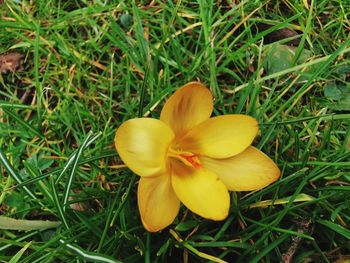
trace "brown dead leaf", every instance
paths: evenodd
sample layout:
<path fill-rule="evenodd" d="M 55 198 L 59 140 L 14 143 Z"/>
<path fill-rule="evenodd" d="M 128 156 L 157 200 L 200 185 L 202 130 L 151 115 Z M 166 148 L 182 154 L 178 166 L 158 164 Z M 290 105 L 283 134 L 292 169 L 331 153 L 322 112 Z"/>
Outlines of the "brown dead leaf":
<path fill-rule="evenodd" d="M 79 202 L 73 202 L 70 204 L 70 208 L 73 210 L 82 212 L 86 210 L 84 207 L 83 203 Z M 74 201 L 75 199 L 74 197 L 70 196 L 69 199 L 69 201 Z"/>
<path fill-rule="evenodd" d="M 281 40 L 299 35 L 299 33 L 293 29 L 289 28 L 284 28 L 277 30 L 270 33 L 265 36 L 265 43 L 271 43 L 276 42 Z M 267 30 L 272 27 L 272 25 L 261 23 L 260 22 L 257 26 L 258 28 L 258 32 L 261 32 Z M 287 45 L 294 46 L 298 46 L 300 42 L 300 38 L 296 38 L 286 43 Z"/>
<path fill-rule="evenodd" d="M 11 53 L 0 54 L 0 73 L 5 73 L 14 72 L 18 71 L 23 70 L 23 54 L 16 52 L 9 52 Z"/>

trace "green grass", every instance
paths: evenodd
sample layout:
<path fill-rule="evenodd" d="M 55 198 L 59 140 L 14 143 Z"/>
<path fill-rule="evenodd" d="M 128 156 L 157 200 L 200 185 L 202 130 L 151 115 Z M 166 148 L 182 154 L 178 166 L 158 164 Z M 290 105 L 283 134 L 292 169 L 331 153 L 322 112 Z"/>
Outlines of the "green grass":
<path fill-rule="evenodd" d="M 24 71 L 0 75 L 0 214 L 15 219 L 62 221 L 60 227 L 44 230 L 17 231 L 12 229 L 0 229 L 0 262 L 167 262 L 207 262 L 206 255 L 231 262 L 279 262 L 283 255 L 298 245 L 293 254 L 293 262 L 331 262 L 350 255 L 350 150 L 350 103 L 342 96 L 348 96 L 350 76 L 349 2 L 340 0 L 296 1 L 157 1 L 137 3 L 110 1 L 5 1 L 0 7 L 0 54 L 14 50 L 25 54 Z M 203 219 L 182 208 L 175 222 L 168 228 L 157 234 L 147 233 L 142 226 L 136 200 L 137 178 L 131 171 L 118 165 L 122 164 L 115 150 L 113 141 L 116 129 L 123 121 L 140 116 L 158 117 L 165 99 L 179 87 L 192 80 L 200 80 L 210 88 L 214 96 L 214 115 L 242 113 L 252 115 L 260 122 L 260 132 L 254 144 L 275 160 L 283 172 L 280 180 L 265 189 L 251 193 L 232 193 L 230 215 L 224 222 L 214 222 Z M 288 67 L 273 71 L 267 68 L 267 55 L 273 44 L 266 44 L 269 32 L 286 27 L 300 30 L 300 43 Z M 285 199 L 285 203 L 266 207 L 248 208 L 259 201 Z M 257 26 L 262 23 L 271 24 L 273 28 L 257 31 Z M 333 93 L 340 87 L 344 94 L 337 99 Z M 300 193 L 313 197 L 300 202 Z M 306 59 L 299 61 L 307 48 L 309 52 Z"/>

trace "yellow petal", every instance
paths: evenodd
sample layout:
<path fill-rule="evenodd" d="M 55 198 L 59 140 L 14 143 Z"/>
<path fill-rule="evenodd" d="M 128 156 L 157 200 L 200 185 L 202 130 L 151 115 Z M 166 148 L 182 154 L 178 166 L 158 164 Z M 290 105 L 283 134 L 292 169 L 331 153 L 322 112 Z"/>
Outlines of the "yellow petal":
<path fill-rule="evenodd" d="M 280 175 L 280 171 L 276 164 L 266 155 L 262 152 L 254 147 L 250 146 L 243 152 L 233 157 L 225 159 L 214 159 L 206 157 L 201 157 L 199 158 L 204 168 L 216 173 L 229 190 L 234 191 L 250 191 L 260 189 L 270 184 L 278 179 Z"/>
<path fill-rule="evenodd" d="M 160 230 L 166 227 L 172 223 L 178 213 L 180 205 L 180 201 L 179 200 L 174 192 L 171 184 L 170 175 L 165 174 L 160 176 L 154 177 L 142 177 L 139 182 L 138 191 L 138 204 L 141 217 L 144 226 L 147 230 L 151 232 L 155 232 Z"/>
<path fill-rule="evenodd" d="M 115 138 L 115 146 L 123 162 L 135 173 L 141 176 L 154 176 L 162 174 L 166 171 L 166 154 L 168 147 L 174 136 L 172 130 L 165 124 L 159 120 L 148 118 L 138 118 L 129 120 L 123 123 L 117 130 Z"/>
<path fill-rule="evenodd" d="M 258 131 L 258 124 L 256 120 L 249 116 L 236 114 L 238 115 L 225 115 L 211 118 L 204 122 L 196 126 L 192 129 L 180 140 L 174 145 L 174 148 L 179 148 L 191 152 L 215 158 L 228 158 L 241 152 L 247 148 L 252 142 Z"/>
<path fill-rule="evenodd" d="M 197 169 L 189 167 L 177 160 L 172 160 L 171 164 L 172 168 L 172 183 L 175 193 L 183 204 L 193 212 L 205 218 L 216 220 L 222 220 L 226 218 L 228 214 L 230 203 L 230 199 L 228 191 L 225 186 L 214 173 L 204 169 Z"/>
<path fill-rule="evenodd" d="M 199 82 L 190 82 L 179 89 L 168 99 L 163 108 L 161 114 L 160 119 L 173 129 L 176 136 L 181 136 L 185 132 L 196 125 L 210 118 L 213 108 L 213 101 L 211 93 L 204 85 Z"/>

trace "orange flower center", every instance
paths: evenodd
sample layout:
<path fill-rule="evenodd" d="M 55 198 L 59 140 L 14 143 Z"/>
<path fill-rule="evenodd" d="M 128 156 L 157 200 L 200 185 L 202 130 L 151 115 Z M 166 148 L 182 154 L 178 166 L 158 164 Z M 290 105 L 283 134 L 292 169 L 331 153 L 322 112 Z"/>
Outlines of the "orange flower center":
<path fill-rule="evenodd" d="M 198 169 L 202 168 L 202 165 L 198 157 L 199 157 L 199 155 L 191 152 L 188 152 L 180 150 L 176 150 L 170 147 L 168 151 L 168 157 L 174 158 L 181 161 L 184 164 L 191 167 Z"/>
<path fill-rule="evenodd" d="M 183 159 L 185 160 L 193 166 L 193 167 L 198 169 L 202 167 L 202 165 L 199 160 L 198 157 L 198 155 L 191 153 L 190 155 L 186 154 L 180 154 L 179 156 Z"/>

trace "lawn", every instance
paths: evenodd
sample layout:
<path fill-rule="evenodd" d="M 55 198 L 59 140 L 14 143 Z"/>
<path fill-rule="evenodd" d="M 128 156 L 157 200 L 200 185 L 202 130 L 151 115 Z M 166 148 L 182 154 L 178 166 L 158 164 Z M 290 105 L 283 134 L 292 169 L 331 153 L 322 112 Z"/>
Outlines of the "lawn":
<path fill-rule="evenodd" d="M 109 1 L 105 0 L 59 1 L 53 0 L 19 1 L 2 0 L 0 7 L 0 262 L 243 262 L 348 262 L 350 258 L 350 22 L 350 4 L 347 0 L 215 1 Z M 253 116 L 259 122 L 259 132 L 252 144 L 276 162 L 282 173 L 276 182 L 260 190 L 249 192 L 230 192 L 231 204 L 228 217 L 222 221 L 214 221 L 200 217 L 182 205 L 174 223 L 161 231 L 151 234 L 142 226 L 137 201 L 138 176 L 125 166 L 115 149 L 114 138 L 118 127 L 127 120 L 139 117 L 159 118 L 164 103 L 177 89 L 191 81 L 199 81 L 209 88 L 214 98 L 213 116 L 228 114 L 243 114 Z"/>

